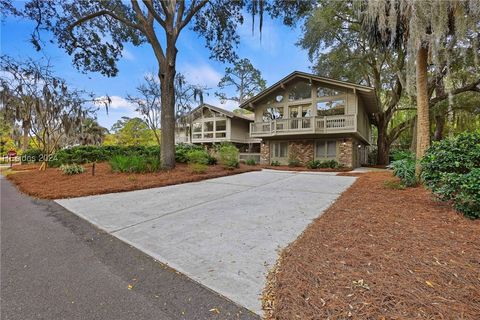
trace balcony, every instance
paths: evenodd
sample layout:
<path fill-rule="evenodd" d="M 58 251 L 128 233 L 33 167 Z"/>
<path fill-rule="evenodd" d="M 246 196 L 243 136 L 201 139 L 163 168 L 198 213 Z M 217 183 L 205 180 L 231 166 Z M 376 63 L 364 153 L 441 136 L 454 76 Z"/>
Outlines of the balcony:
<path fill-rule="evenodd" d="M 303 134 L 312 134 L 317 133 L 321 134 L 330 133 L 337 133 L 352 132 L 356 131 L 356 115 L 341 115 L 337 116 L 318 116 L 299 118 L 294 118 L 278 119 L 267 122 L 258 122 L 250 124 L 250 137 L 263 137 L 280 135 Z"/>

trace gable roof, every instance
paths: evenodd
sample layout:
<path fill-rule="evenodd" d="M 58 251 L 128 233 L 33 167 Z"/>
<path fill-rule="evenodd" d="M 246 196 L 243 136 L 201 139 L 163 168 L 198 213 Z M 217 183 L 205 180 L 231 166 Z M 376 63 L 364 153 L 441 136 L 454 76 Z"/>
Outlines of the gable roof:
<path fill-rule="evenodd" d="M 371 87 L 325 77 L 318 76 L 313 74 L 299 71 L 294 71 L 274 84 L 253 97 L 243 102 L 239 107 L 249 110 L 253 109 L 252 104 L 272 93 L 278 88 L 283 86 L 295 78 L 302 78 L 315 81 L 322 82 L 333 85 L 353 89 L 361 97 L 368 112 L 373 113 L 378 112 L 379 107 L 378 106 L 377 98 L 375 93 L 375 89 Z"/>
<path fill-rule="evenodd" d="M 208 104 L 204 103 L 191 110 L 188 114 L 191 115 L 195 113 L 197 111 L 204 108 L 208 108 L 215 111 L 223 114 L 231 118 L 238 118 L 244 120 L 253 121 L 253 115 L 250 117 L 246 115 L 237 114 L 233 112 Z"/>

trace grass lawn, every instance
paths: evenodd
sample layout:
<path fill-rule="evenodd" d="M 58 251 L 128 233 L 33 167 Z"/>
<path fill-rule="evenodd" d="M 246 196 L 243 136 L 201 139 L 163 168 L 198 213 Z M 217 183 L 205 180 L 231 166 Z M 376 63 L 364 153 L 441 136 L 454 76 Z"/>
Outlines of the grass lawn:
<path fill-rule="evenodd" d="M 429 191 L 421 187 L 398 190 L 389 188 L 384 182 L 394 179 L 389 172 L 364 173 L 325 213 L 314 221 L 297 240 L 281 252 L 277 267 L 270 272 L 262 303 L 269 319 L 480 319 L 480 220 L 474 221 L 465 218 L 453 210 L 449 204 L 437 202 Z"/>
<path fill-rule="evenodd" d="M 92 164 L 85 165 L 86 172 L 75 175 L 66 175 L 57 168 L 49 168 L 44 171 L 37 171 L 38 165 L 15 166 L 12 171 L 16 174 L 8 174 L 7 178 L 15 184 L 23 192 L 34 197 L 46 199 L 57 199 L 135 190 L 192 182 L 213 178 L 247 172 L 261 170 L 258 167 L 242 165 L 238 168 L 233 170 L 224 169 L 221 165 L 209 166 L 207 172 L 200 174 L 192 173 L 191 169 L 185 164 L 177 164 L 176 169 L 154 173 L 135 174 L 123 173 L 112 173 L 109 163 L 98 163 L 96 166 L 95 174 L 93 177 L 91 173 Z"/>

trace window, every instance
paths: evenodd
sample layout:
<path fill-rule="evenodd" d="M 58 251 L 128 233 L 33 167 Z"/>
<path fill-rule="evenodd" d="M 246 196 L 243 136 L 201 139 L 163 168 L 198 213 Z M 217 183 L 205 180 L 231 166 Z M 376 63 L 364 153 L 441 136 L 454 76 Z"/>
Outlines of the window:
<path fill-rule="evenodd" d="M 201 139 L 202 138 L 202 134 L 200 133 L 194 133 L 193 136 L 194 139 Z"/>
<path fill-rule="evenodd" d="M 204 138 L 213 138 L 213 133 L 204 133 Z"/>
<path fill-rule="evenodd" d="M 217 120 L 216 123 L 216 131 L 226 131 L 226 120 Z"/>
<path fill-rule="evenodd" d="M 317 102 L 316 106 L 317 110 L 317 115 L 320 116 L 342 115 L 346 114 L 345 113 L 345 100 L 341 99 L 340 100 L 322 101 Z"/>
<path fill-rule="evenodd" d="M 286 158 L 288 153 L 288 143 L 286 142 L 275 142 L 271 144 L 273 148 L 272 151 L 272 157 L 275 158 Z"/>
<path fill-rule="evenodd" d="M 198 122 L 194 123 L 193 124 L 193 130 L 194 134 L 196 132 L 201 132 L 202 130 L 202 124 Z"/>
<path fill-rule="evenodd" d="M 226 132 L 216 132 L 215 137 L 218 138 L 225 138 L 226 136 Z"/>
<path fill-rule="evenodd" d="M 213 117 L 214 115 L 214 114 L 210 109 L 206 108 L 204 108 L 203 111 L 203 117 L 208 118 Z"/>
<path fill-rule="evenodd" d="M 307 82 L 303 81 L 294 85 L 289 93 L 289 101 L 292 101 L 306 99 L 310 99 L 311 97 L 311 84 Z"/>
<path fill-rule="evenodd" d="M 266 109 L 263 115 L 263 121 L 266 122 L 277 119 L 283 118 L 284 110 L 283 112 L 283 107 L 270 107 Z"/>
<path fill-rule="evenodd" d="M 210 132 L 214 131 L 213 126 L 213 121 L 207 121 L 205 122 L 204 123 L 204 132 Z"/>
<path fill-rule="evenodd" d="M 283 95 L 277 95 L 275 99 L 277 102 L 281 102 L 283 99 Z"/>
<path fill-rule="evenodd" d="M 316 150 L 315 157 L 318 159 L 335 159 L 336 157 L 336 141 L 334 140 L 321 140 L 316 142 Z"/>
<path fill-rule="evenodd" d="M 344 93 L 342 91 L 338 91 L 330 88 L 320 87 L 318 87 L 317 90 L 317 97 L 321 97 L 334 96 L 339 95 Z"/>

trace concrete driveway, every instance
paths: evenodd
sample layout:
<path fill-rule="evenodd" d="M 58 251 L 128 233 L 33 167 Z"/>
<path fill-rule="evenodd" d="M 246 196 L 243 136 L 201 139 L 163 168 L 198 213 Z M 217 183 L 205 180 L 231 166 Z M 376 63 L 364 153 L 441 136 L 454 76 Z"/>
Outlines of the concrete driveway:
<path fill-rule="evenodd" d="M 326 173 L 296 173 L 264 170 L 192 183 L 137 191 L 59 200 L 59 204 L 117 237 L 237 303 L 259 314 L 261 310 L 260 295 L 264 286 L 266 273 L 276 262 L 277 250 L 284 247 L 297 238 L 310 222 L 317 217 L 347 188 L 354 182 L 355 177 L 344 177 Z"/>

